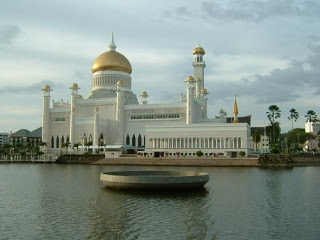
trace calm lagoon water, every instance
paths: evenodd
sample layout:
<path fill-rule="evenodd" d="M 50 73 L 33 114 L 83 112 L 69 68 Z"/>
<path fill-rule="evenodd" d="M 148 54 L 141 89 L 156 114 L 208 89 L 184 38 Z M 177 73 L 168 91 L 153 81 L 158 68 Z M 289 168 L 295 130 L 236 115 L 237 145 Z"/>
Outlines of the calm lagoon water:
<path fill-rule="evenodd" d="M 197 168 L 157 167 L 162 170 L 197 170 L 210 172 L 210 181 L 205 185 L 205 189 L 200 191 L 166 192 L 118 191 L 106 189 L 99 179 L 101 172 L 113 170 L 154 169 L 150 167 L 121 167 L 78 165 L 39 164 L 0 164 L 0 239 L 137 239 L 175 239 L 278 239 L 320 239 L 320 167 L 310 167 L 287 169 L 229 168 Z"/>

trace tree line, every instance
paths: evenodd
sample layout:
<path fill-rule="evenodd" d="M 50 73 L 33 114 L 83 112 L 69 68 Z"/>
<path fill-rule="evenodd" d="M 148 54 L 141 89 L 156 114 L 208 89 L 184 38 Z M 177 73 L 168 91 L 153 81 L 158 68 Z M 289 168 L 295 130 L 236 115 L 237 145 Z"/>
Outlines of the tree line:
<path fill-rule="evenodd" d="M 294 123 L 298 120 L 300 116 L 297 110 L 293 108 L 289 111 L 287 119 L 291 122 L 291 130 L 287 133 L 281 133 L 281 128 L 280 123 L 278 120 L 281 116 L 281 112 L 280 108 L 276 105 L 270 105 L 266 114 L 270 124 L 266 128 L 266 134 L 269 139 L 269 148 L 272 153 L 296 153 L 303 150 L 302 146 L 307 140 L 318 139 L 318 134 L 306 133 L 304 128 L 294 128 Z M 304 116 L 307 122 L 315 122 L 319 121 L 316 112 L 313 110 L 308 110 Z M 252 139 L 255 144 L 259 143 L 261 139 L 259 132 L 254 131 L 252 134 Z M 320 146 L 320 135 L 318 144 L 320 148 Z M 316 149 L 308 149 L 308 151 L 314 150 Z"/>

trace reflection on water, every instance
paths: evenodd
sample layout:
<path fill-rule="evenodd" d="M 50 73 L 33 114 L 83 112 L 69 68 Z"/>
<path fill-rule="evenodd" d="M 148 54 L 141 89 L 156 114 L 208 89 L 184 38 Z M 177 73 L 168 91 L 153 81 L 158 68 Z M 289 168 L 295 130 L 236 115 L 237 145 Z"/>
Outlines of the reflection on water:
<path fill-rule="evenodd" d="M 246 168 L 178 168 L 162 167 L 157 170 L 194 170 L 210 172 L 210 180 L 202 190 L 171 191 L 119 191 L 105 188 L 99 179 L 101 172 L 126 169 L 134 170 L 142 167 L 109 167 L 103 166 L 38 164 L 1 164 L 0 169 L 0 191 L 1 195 L 0 210 L 1 221 L 0 228 L 0 239 L 178 239 L 317 239 L 320 234 L 319 214 L 318 214 L 320 194 L 317 189 L 320 179 L 320 168 L 296 168 L 289 170 Z M 152 167 L 145 167 L 144 170 L 152 170 Z"/>

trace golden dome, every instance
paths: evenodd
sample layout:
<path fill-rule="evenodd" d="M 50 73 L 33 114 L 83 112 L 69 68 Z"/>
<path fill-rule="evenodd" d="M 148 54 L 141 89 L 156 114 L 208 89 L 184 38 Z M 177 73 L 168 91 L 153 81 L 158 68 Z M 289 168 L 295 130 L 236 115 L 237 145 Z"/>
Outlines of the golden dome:
<path fill-rule="evenodd" d="M 45 85 L 42 89 L 44 91 L 51 91 L 51 89 L 49 85 Z"/>
<path fill-rule="evenodd" d="M 205 55 L 205 51 L 200 45 L 199 43 L 198 45 L 194 50 L 193 48 L 192 54 L 200 54 Z"/>
<path fill-rule="evenodd" d="M 188 76 L 187 79 L 187 81 L 194 81 L 194 78 L 192 76 Z"/>
<path fill-rule="evenodd" d="M 122 80 L 118 80 L 120 81 L 117 81 L 117 85 L 123 85 L 123 81 Z"/>
<path fill-rule="evenodd" d="M 208 93 L 206 89 L 204 88 L 202 89 L 201 90 L 202 95 L 203 94 L 207 94 Z"/>
<path fill-rule="evenodd" d="M 141 96 L 143 97 L 147 97 L 148 95 L 146 91 L 142 91 L 144 92 L 141 92 Z"/>
<path fill-rule="evenodd" d="M 82 99 L 83 98 L 82 95 L 77 95 L 77 98 Z"/>
<path fill-rule="evenodd" d="M 106 52 L 97 57 L 93 64 L 92 68 L 92 72 L 94 73 L 98 71 L 108 70 L 112 70 L 126 72 L 130 74 L 131 74 L 132 70 L 132 69 L 131 65 L 127 58 L 120 53 L 114 50 L 110 50 Z"/>
<path fill-rule="evenodd" d="M 77 83 L 73 83 L 70 88 L 78 88 L 78 84 Z"/>

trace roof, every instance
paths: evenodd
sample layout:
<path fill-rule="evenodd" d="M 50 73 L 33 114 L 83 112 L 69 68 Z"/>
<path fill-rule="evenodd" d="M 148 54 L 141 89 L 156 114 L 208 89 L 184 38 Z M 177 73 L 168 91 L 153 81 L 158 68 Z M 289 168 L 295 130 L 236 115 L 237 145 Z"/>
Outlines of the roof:
<path fill-rule="evenodd" d="M 29 137 L 42 137 L 42 127 L 40 127 L 36 129 L 29 133 Z"/>
<path fill-rule="evenodd" d="M 249 116 L 238 117 L 239 124 L 240 123 L 247 123 L 250 127 L 251 123 L 251 115 L 247 115 Z M 234 118 L 235 117 L 227 117 L 227 123 L 232 123 Z"/>
<path fill-rule="evenodd" d="M 11 134 L 10 137 L 41 137 L 42 135 L 42 127 L 40 127 L 36 129 L 31 132 L 29 130 L 25 129 L 21 129 L 16 132 Z"/>
<path fill-rule="evenodd" d="M 266 127 L 251 127 L 251 132 L 252 134 L 255 130 L 256 131 L 262 135 L 264 134 L 265 128 Z"/>

